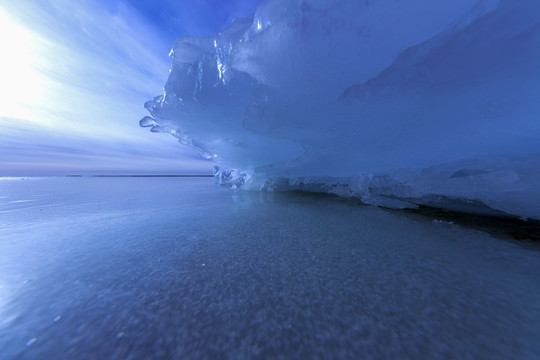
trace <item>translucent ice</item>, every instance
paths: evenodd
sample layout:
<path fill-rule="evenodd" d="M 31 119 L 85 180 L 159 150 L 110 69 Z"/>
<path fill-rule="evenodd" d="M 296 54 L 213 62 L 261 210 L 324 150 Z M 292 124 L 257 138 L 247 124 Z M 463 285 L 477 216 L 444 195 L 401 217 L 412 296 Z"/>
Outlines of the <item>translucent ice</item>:
<path fill-rule="evenodd" d="M 141 125 L 152 126 L 152 131 L 169 132 L 182 143 L 194 147 L 206 158 L 212 158 L 224 168 L 237 170 L 217 171 L 219 181 L 256 189 L 282 189 L 301 188 L 361 197 L 367 202 L 394 207 L 407 207 L 419 204 L 464 209 L 470 207 L 481 212 L 491 209 L 524 217 L 540 218 L 540 100 L 540 3 L 535 0 L 489 0 L 407 1 L 270 0 L 263 3 L 252 18 L 237 20 L 221 33 L 212 37 L 184 37 L 177 40 L 171 52 L 172 68 L 164 93 L 145 104 L 152 117 L 143 119 Z"/>

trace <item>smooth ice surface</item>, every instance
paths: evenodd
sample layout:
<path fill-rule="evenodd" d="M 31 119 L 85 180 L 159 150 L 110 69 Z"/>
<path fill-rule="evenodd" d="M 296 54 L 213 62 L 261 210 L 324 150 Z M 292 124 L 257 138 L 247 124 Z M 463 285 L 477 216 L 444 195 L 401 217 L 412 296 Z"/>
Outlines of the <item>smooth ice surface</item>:
<path fill-rule="evenodd" d="M 163 94 L 144 104 L 152 116 L 141 123 L 155 132 L 171 132 L 181 143 L 194 147 L 205 157 L 214 159 L 225 168 L 238 169 L 245 174 L 236 184 L 259 189 L 278 179 L 297 184 L 297 179 L 315 176 L 320 185 L 348 187 L 352 194 L 372 203 L 400 207 L 428 203 L 439 206 L 466 201 L 478 203 L 477 212 L 486 207 L 525 218 L 540 218 L 540 131 L 538 95 L 540 91 L 540 3 L 535 0 L 412 0 L 351 1 L 331 0 L 270 0 L 263 3 L 252 18 L 236 20 L 220 34 L 210 37 L 184 37 L 177 40 L 171 52 L 171 72 Z M 364 187 L 357 184 L 370 182 L 375 175 L 378 184 Z M 402 188 L 409 188 L 405 197 Z"/>
<path fill-rule="evenodd" d="M 537 245 L 526 245 L 427 217 L 390 211 L 326 197 L 288 193 L 259 193 L 227 190 L 214 186 L 211 179 L 139 178 L 36 178 L 0 180 L 0 346 L 2 359 L 253 358 L 294 358 L 533 359 L 540 357 L 540 288 L 538 284 L 540 253 Z"/>

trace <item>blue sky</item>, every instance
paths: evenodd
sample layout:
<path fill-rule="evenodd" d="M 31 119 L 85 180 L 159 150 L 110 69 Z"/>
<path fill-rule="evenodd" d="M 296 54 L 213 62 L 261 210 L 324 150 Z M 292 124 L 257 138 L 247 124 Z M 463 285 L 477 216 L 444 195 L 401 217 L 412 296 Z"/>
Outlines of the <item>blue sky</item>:
<path fill-rule="evenodd" d="M 221 0 L 177 0 L 149 1 L 119 0 L 115 1 L 25 0 L 0 3 L 0 43 L 2 55 L 0 61 L 0 176 L 92 173 L 210 173 L 213 163 L 202 159 L 194 151 L 179 144 L 169 134 L 157 134 L 138 127 L 138 120 L 147 114 L 142 103 L 161 93 L 168 74 L 169 60 L 167 55 L 175 39 L 183 35 L 210 35 L 220 31 L 234 18 L 248 16 L 254 12 L 260 0 L 231 1 Z"/>

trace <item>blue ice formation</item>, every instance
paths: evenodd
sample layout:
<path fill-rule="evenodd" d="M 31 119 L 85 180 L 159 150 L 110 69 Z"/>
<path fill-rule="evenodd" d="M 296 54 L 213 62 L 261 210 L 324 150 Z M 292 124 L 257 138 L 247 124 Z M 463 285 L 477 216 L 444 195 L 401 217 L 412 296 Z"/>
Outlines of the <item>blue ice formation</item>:
<path fill-rule="evenodd" d="M 141 119 L 141 126 L 151 127 L 151 131 L 169 132 L 182 143 L 197 149 L 204 157 L 214 159 L 224 170 L 217 170 L 216 176 L 221 182 L 250 189 L 275 190 L 299 189 L 330 192 L 345 196 L 356 196 L 368 203 L 392 207 L 413 207 L 424 205 L 491 214 L 509 214 L 540 220 L 540 0 L 357 0 L 268 0 L 261 5 L 252 18 L 236 20 L 220 34 L 210 37 L 182 37 L 176 41 L 170 54 L 172 66 L 163 94 L 144 104 L 152 116 Z"/>

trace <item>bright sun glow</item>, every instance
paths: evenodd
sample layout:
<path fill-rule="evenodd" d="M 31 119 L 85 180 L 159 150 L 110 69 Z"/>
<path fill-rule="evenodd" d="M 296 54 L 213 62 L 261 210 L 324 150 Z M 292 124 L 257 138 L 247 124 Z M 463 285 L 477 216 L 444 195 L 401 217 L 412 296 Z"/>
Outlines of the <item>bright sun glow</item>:
<path fill-rule="evenodd" d="M 0 116 L 19 118 L 23 118 L 28 111 L 29 107 L 39 105 L 41 102 L 44 90 L 44 77 L 37 68 L 39 60 L 35 53 L 41 45 L 32 33 L 19 26 L 6 14 L 0 10 L 0 46 L 2 53 L 0 60 Z"/>

